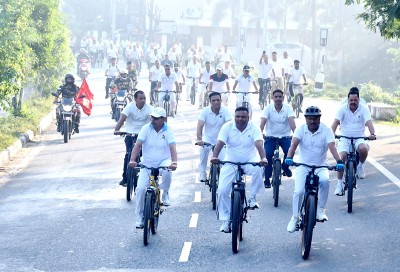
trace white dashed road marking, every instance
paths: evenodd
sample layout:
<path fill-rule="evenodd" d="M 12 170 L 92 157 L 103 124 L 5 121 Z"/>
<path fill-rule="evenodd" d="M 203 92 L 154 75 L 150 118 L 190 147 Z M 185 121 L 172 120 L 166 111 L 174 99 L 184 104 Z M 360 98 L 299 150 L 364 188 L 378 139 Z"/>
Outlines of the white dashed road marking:
<path fill-rule="evenodd" d="M 400 182 L 399 178 L 398 178 L 388 170 L 379 163 L 373 158 L 370 155 L 367 159 L 367 161 L 373 165 L 376 168 L 384 175 L 389 179 L 397 186 L 400 188 Z"/>
<path fill-rule="evenodd" d="M 199 216 L 197 213 L 193 213 L 190 220 L 189 227 L 190 228 L 196 228 L 197 226 L 197 224 Z"/>
<path fill-rule="evenodd" d="M 189 258 L 191 248 L 192 244 L 192 242 L 184 242 L 184 246 L 183 246 L 179 260 L 179 262 L 187 262 Z"/>
<path fill-rule="evenodd" d="M 201 191 L 196 191 L 195 194 L 194 202 L 201 202 Z"/>

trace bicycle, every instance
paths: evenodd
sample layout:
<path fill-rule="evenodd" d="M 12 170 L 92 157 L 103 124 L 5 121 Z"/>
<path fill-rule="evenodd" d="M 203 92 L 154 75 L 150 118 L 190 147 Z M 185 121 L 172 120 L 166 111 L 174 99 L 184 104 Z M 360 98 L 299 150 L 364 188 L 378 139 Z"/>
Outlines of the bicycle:
<path fill-rule="evenodd" d="M 154 168 L 152 167 L 148 167 L 142 164 L 143 165 L 138 165 L 138 167 L 147 169 L 151 171 L 150 176 L 150 182 L 146 189 L 143 215 L 144 219 L 143 234 L 143 242 L 145 246 L 147 246 L 152 235 L 157 233 L 158 224 L 160 216 L 164 210 L 164 209 L 160 207 L 164 204 L 161 202 L 160 193 L 158 182 L 159 178 L 159 170 L 162 169 L 168 170 L 168 167 L 158 167 Z"/>
<path fill-rule="evenodd" d="M 272 87 L 271 82 L 273 81 L 277 82 L 278 81 L 274 79 L 272 80 L 268 78 L 269 79 L 262 79 L 262 86 L 263 86 L 262 90 L 263 90 L 261 94 L 260 93 L 260 98 L 261 98 L 259 102 L 260 108 L 262 110 L 269 104 L 271 104 L 271 95 Z M 260 88 L 261 90 L 261 85 Z"/>
<path fill-rule="evenodd" d="M 271 139 L 275 141 L 275 149 L 273 157 L 272 170 L 272 175 L 271 184 L 273 188 L 274 207 L 278 207 L 279 199 L 279 187 L 281 184 L 281 180 L 283 172 L 282 171 L 282 160 L 281 162 L 279 151 L 280 147 L 279 143 L 280 139 L 284 138 L 288 138 L 291 139 L 291 137 L 290 136 L 281 138 L 270 136 L 266 136 L 265 139 Z"/>
<path fill-rule="evenodd" d="M 196 89 L 196 78 L 194 77 L 189 77 L 192 81 L 192 83 L 190 93 L 190 100 L 192 105 L 195 105 L 196 95 L 197 90 Z"/>
<path fill-rule="evenodd" d="M 301 93 L 302 89 L 302 85 L 307 85 L 307 83 L 299 84 L 295 84 L 291 82 L 286 83 L 288 84 L 289 88 L 292 86 L 293 90 L 294 97 L 292 102 L 292 106 L 294 113 L 295 111 L 296 118 L 298 118 L 301 111 L 301 103 L 299 94 Z M 288 100 L 288 102 L 289 104 L 292 98 L 290 93 L 289 91 Z"/>
<path fill-rule="evenodd" d="M 208 99 L 209 91 L 209 84 L 207 83 L 200 83 L 202 84 L 206 84 L 206 87 L 204 91 L 203 97 L 203 101 L 202 106 L 205 107 L 209 106 L 209 97 Z"/>
<path fill-rule="evenodd" d="M 299 208 L 300 219 L 296 227 L 296 230 L 302 230 L 302 257 L 304 260 L 308 259 L 311 247 L 313 231 L 317 221 L 317 206 L 318 200 L 319 180 L 319 176 L 315 174 L 315 170 L 321 168 L 326 168 L 329 170 L 336 170 L 336 166 L 328 166 L 324 165 L 320 166 L 310 165 L 302 163 L 298 163 L 294 162 L 293 165 L 296 166 L 304 166 L 310 168 L 309 172 L 306 178 L 305 187 L 305 191 L 300 209 Z"/>
<path fill-rule="evenodd" d="M 141 169 L 136 169 L 132 167 L 127 166 L 126 171 L 126 179 L 127 183 L 126 184 L 126 197 L 127 201 L 131 201 L 133 193 L 136 189 L 137 185 L 139 170 Z M 136 143 L 137 137 L 139 135 L 125 132 L 124 132 L 117 131 L 113 134 L 127 137 L 131 137 L 132 143 L 132 148 L 130 148 L 127 152 L 128 156 L 127 158 L 127 162 L 129 162 L 131 157 L 131 153 L 134 145 Z M 137 158 L 136 160 L 139 165 L 140 161 L 141 153 Z"/>
<path fill-rule="evenodd" d="M 252 110 L 249 100 L 249 96 L 246 94 L 256 94 L 259 92 L 250 92 L 232 91 L 232 93 L 236 93 L 240 94 L 240 93 L 244 94 L 243 97 L 242 106 L 247 108 L 249 111 L 249 116 L 252 116 Z"/>
<path fill-rule="evenodd" d="M 156 93 L 163 92 L 166 94 L 163 97 L 162 107 L 165 109 L 167 118 L 169 115 L 174 116 L 177 114 L 177 105 L 176 105 L 174 110 L 171 111 L 170 98 L 169 92 L 177 93 L 177 91 L 170 91 L 166 90 L 164 91 L 158 90 L 160 91 L 156 91 Z"/>
<path fill-rule="evenodd" d="M 216 200 L 217 196 L 216 196 L 218 185 L 218 181 L 220 169 L 219 164 L 213 163 L 210 165 L 210 169 L 208 179 L 207 178 L 205 184 L 209 186 L 209 189 L 211 193 L 212 207 L 213 210 L 216 210 Z M 211 147 L 212 152 L 214 149 L 215 145 L 209 144 L 211 143 L 204 142 L 203 144 L 203 148 L 206 147 Z M 198 145 L 197 142 L 196 145 Z"/>
<path fill-rule="evenodd" d="M 259 207 L 249 208 L 246 197 L 245 182 L 243 181 L 244 171 L 241 166 L 247 165 L 260 166 L 260 163 L 250 162 L 243 163 L 239 163 L 228 161 L 220 161 L 219 164 L 222 165 L 228 163 L 234 165 L 238 167 L 235 180 L 232 184 L 231 199 L 231 212 L 230 219 L 232 238 L 232 249 L 233 253 L 238 253 L 240 243 L 243 239 L 243 222 L 248 223 L 247 210 L 253 210 Z"/>
<path fill-rule="evenodd" d="M 360 139 L 369 140 L 369 137 L 349 137 L 340 135 L 336 135 L 335 138 L 337 139 L 344 138 L 350 140 L 350 152 L 348 152 L 346 161 L 345 166 L 345 175 L 344 186 L 342 190 L 342 195 L 345 195 L 345 191 L 347 190 L 347 209 L 348 213 L 352 213 L 353 195 L 353 189 L 357 188 L 356 180 L 357 180 L 356 170 L 359 163 L 359 154 L 355 146 L 355 140 Z"/>

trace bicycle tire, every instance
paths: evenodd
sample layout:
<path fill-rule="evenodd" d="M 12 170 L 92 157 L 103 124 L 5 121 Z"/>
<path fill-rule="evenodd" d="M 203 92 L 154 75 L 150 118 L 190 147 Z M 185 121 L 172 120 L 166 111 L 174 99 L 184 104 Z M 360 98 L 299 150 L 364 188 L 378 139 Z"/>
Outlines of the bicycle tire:
<path fill-rule="evenodd" d="M 234 254 L 238 253 L 241 238 L 240 235 L 241 229 L 240 231 L 242 220 L 242 202 L 240 192 L 241 191 L 235 190 L 233 192 L 232 202 L 233 200 L 232 209 L 232 219 L 231 224 L 232 232 L 231 230 L 232 236 L 232 250 Z"/>
<path fill-rule="evenodd" d="M 274 165 L 272 182 L 273 190 L 274 207 L 278 207 L 279 199 L 279 187 L 281 183 L 281 173 L 282 169 L 281 162 L 280 160 L 275 160 Z"/>
<path fill-rule="evenodd" d="M 153 201 L 152 200 L 154 206 L 153 210 L 153 214 L 151 228 L 151 232 L 153 235 L 157 233 L 159 219 L 160 215 L 160 211 L 159 204 L 154 198 Z"/>
<path fill-rule="evenodd" d="M 69 122 L 68 120 L 64 120 L 63 123 L 63 129 L 64 143 L 68 143 L 69 137 Z"/>
<path fill-rule="evenodd" d="M 127 178 L 126 195 L 127 201 L 131 201 L 133 193 L 133 191 L 136 189 L 135 182 L 137 186 L 137 173 L 135 169 L 131 167 L 128 167 L 127 172 Z"/>
<path fill-rule="evenodd" d="M 308 259 L 311 247 L 312 241 L 313 230 L 316 222 L 316 209 L 317 207 L 315 195 L 309 195 L 307 198 L 306 202 L 304 219 L 303 223 L 302 236 L 302 257 L 304 260 Z"/>
<path fill-rule="evenodd" d="M 121 111 L 123 111 L 119 108 L 117 108 L 115 114 L 115 121 L 118 122 L 120 118 L 121 114 Z"/>
<path fill-rule="evenodd" d="M 151 227 L 153 214 L 153 203 L 152 199 L 153 193 L 148 191 L 147 191 L 145 195 L 144 211 L 143 212 L 144 219 L 143 236 L 143 242 L 145 246 L 147 246 L 151 237 Z"/>
<path fill-rule="evenodd" d="M 194 84 L 191 88 L 190 96 L 191 104 L 193 105 L 195 104 L 195 100 L 196 92 Z"/>
<path fill-rule="evenodd" d="M 300 99 L 299 95 L 296 95 L 295 100 L 295 110 L 296 118 L 300 117 L 299 116 L 300 110 Z"/>
<path fill-rule="evenodd" d="M 210 185 L 211 189 L 212 207 L 213 210 L 216 210 L 216 202 L 217 186 L 217 172 L 218 174 L 217 166 L 218 165 L 215 164 L 211 165 L 211 170 L 210 168 L 211 176 Z"/>
<path fill-rule="evenodd" d="M 163 106 L 166 113 L 167 118 L 170 114 L 169 110 L 170 110 L 169 102 L 165 101 L 164 100 L 164 105 Z"/>
<path fill-rule="evenodd" d="M 353 161 L 349 161 L 348 164 L 348 166 L 346 170 L 346 175 L 347 195 L 347 209 L 348 213 L 352 213 L 353 195 L 353 191 L 355 176 L 355 165 Z"/>

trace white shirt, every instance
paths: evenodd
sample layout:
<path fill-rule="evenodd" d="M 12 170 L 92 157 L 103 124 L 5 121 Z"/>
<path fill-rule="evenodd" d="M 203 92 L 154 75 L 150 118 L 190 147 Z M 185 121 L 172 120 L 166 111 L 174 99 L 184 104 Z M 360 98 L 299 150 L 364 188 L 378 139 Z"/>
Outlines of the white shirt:
<path fill-rule="evenodd" d="M 321 122 L 318 129 L 315 133 L 311 133 L 308 128 L 306 123 L 295 129 L 293 136 L 294 137 L 300 140 L 299 147 L 300 149 L 298 162 L 307 164 L 312 165 L 327 165 L 327 156 L 328 144 L 335 141 L 333 133 L 331 129 Z"/>
<path fill-rule="evenodd" d="M 294 64 L 292 58 L 290 58 L 289 56 L 286 58 L 282 58 L 281 61 L 282 65 L 284 69 L 284 73 L 289 73 Z"/>
<path fill-rule="evenodd" d="M 150 80 L 153 81 L 158 81 L 159 78 L 161 74 L 165 72 L 163 67 L 160 65 L 158 69 L 155 65 L 151 67 L 150 72 L 151 76 L 150 74 Z"/>
<path fill-rule="evenodd" d="M 237 129 L 235 121 L 231 121 L 223 125 L 218 136 L 218 140 L 223 141 L 226 145 L 226 154 L 224 160 L 228 161 L 239 162 L 259 162 L 261 159 L 255 146 L 255 142 L 258 140 L 263 140 L 262 134 L 260 128 L 250 121 L 248 123 L 247 127 L 241 132 Z"/>
<path fill-rule="evenodd" d="M 227 77 L 234 77 L 236 76 L 234 72 L 234 70 L 230 65 L 227 69 L 224 65 L 222 72 L 227 75 L 229 76 Z"/>
<path fill-rule="evenodd" d="M 260 65 L 259 75 L 258 77 L 262 79 L 266 79 L 271 77 L 272 73 L 272 69 L 274 68 L 272 64 L 270 63 L 265 63 L 263 60 L 262 63 Z"/>
<path fill-rule="evenodd" d="M 117 64 L 115 66 L 111 65 L 109 65 L 109 68 L 107 70 L 107 77 L 114 77 L 118 76 L 119 70 Z"/>
<path fill-rule="evenodd" d="M 220 78 L 219 76 L 218 78 L 217 73 L 214 74 L 210 76 L 210 81 L 208 82 L 212 82 L 212 91 L 219 92 L 219 93 L 224 92 L 226 92 L 227 88 L 226 83 L 229 82 L 229 79 L 227 75 L 223 73 L 222 73 Z"/>
<path fill-rule="evenodd" d="M 360 103 L 358 108 L 354 113 L 350 110 L 348 104 L 342 105 L 339 108 L 336 114 L 335 119 L 339 120 L 340 122 L 341 133 L 345 136 L 350 137 L 363 137 L 365 132 L 365 125 L 367 121 L 371 120 L 371 115 L 367 107 Z"/>
<path fill-rule="evenodd" d="M 294 66 L 289 73 L 290 75 L 290 82 L 293 82 L 295 84 L 300 84 L 301 82 L 302 75 L 305 74 L 305 71 L 303 67 L 299 66 L 299 69 L 295 69 Z"/>
<path fill-rule="evenodd" d="M 177 78 L 176 74 L 172 72 L 168 77 L 165 73 L 162 73 L 157 81 L 161 82 L 161 91 L 167 91 L 165 90 L 171 91 L 175 90 L 175 88 L 174 83 L 177 82 Z"/>
<path fill-rule="evenodd" d="M 190 62 L 189 63 L 187 67 L 187 76 L 190 77 L 199 78 L 200 73 L 201 69 L 201 64 L 198 62 L 197 61 L 195 65 L 193 62 L 194 61 Z"/>
<path fill-rule="evenodd" d="M 144 125 L 150 122 L 150 115 L 152 111 L 152 107 L 146 103 L 141 110 L 136 105 L 135 101 L 131 102 L 123 109 L 122 114 L 123 114 L 128 117 L 127 118 L 125 123 L 126 127 L 126 132 L 133 134 L 138 134 L 140 130 L 143 126 Z"/>
<path fill-rule="evenodd" d="M 278 77 L 282 77 L 282 73 L 283 65 L 279 60 L 275 61 L 271 60 L 271 64 L 273 65 L 273 68 L 275 72 L 275 76 Z"/>
<path fill-rule="evenodd" d="M 107 53 L 110 58 L 114 58 L 112 57 L 116 58 L 117 56 L 117 51 L 116 47 L 112 47 L 114 48 L 108 48 Z"/>
<path fill-rule="evenodd" d="M 182 83 L 183 81 L 183 76 L 182 78 L 183 73 L 181 69 L 179 67 L 177 72 L 176 70 L 175 72 L 175 67 L 174 69 L 174 73 L 175 73 L 177 77 L 177 81 L 178 83 Z"/>
<path fill-rule="evenodd" d="M 142 142 L 143 155 L 140 162 L 149 167 L 159 167 L 161 162 L 167 159 L 171 159 L 170 145 L 176 143 L 174 135 L 172 131 L 165 122 L 161 130 L 157 133 L 150 122 L 142 127 L 139 133 L 137 141 Z"/>
<path fill-rule="evenodd" d="M 204 132 L 203 137 L 204 141 L 213 145 L 215 145 L 216 144 L 219 132 L 224 123 L 229 122 L 232 118 L 232 117 L 229 111 L 226 107 L 221 106 L 220 110 L 218 114 L 216 114 L 211 110 L 211 106 L 206 106 L 208 107 L 203 108 L 200 113 L 199 120 L 204 121 Z"/>
<path fill-rule="evenodd" d="M 209 71 L 208 72 L 206 68 L 204 68 L 201 72 L 202 76 L 200 80 L 202 82 L 208 84 L 210 81 L 210 76 L 215 73 L 215 71 L 211 66 Z"/>
<path fill-rule="evenodd" d="M 236 80 L 238 81 L 237 90 L 237 91 L 242 92 L 249 92 L 252 85 L 255 80 L 254 77 L 249 74 L 247 78 L 244 77 L 244 74 L 240 74 L 242 75 L 238 76 Z"/>
<path fill-rule="evenodd" d="M 274 104 L 269 104 L 264 110 L 261 117 L 267 119 L 266 126 L 266 136 L 281 137 L 286 137 L 291 135 L 291 129 L 288 121 L 289 117 L 294 117 L 294 113 L 292 107 L 286 104 L 282 104 L 282 108 L 279 113 L 275 108 Z"/>

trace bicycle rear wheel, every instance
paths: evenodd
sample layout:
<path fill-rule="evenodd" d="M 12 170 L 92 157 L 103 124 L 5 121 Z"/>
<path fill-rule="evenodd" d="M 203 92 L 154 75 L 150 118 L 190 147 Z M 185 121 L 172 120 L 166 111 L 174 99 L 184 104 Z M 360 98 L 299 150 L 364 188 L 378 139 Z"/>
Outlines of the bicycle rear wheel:
<path fill-rule="evenodd" d="M 154 206 L 153 212 L 154 212 L 152 220 L 151 228 L 151 232 L 152 234 L 156 234 L 157 232 L 158 225 L 160 214 L 160 209 L 159 204 L 155 199 L 153 200 Z"/>
<path fill-rule="evenodd" d="M 317 205 L 316 203 L 316 199 L 314 195 L 309 195 L 307 198 L 305 209 L 305 214 L 303 219 L 302 240 L 302 257 L 304 260 L 308 259 L 311 247 L 313 231 L 316 221 L 316 209 Z"/>
<path fill-rule="evenodd" d="M 211 186 L 212 209 L 215 210 L 216 210 L 216 201 L 217 183 L 217 178 L 218 174 L 217 165 L 212 163 L 210 171 L 211 173 L 210 188 Z"/>
<path fill-rule="evenodd" d="M 127 184 L 126 189 L 127 187 L 126 194 L 127 201 L 131 201 L 134 189 L 136 188 L 137 180 L 137 172 L 134 168 L 130 167 L 128 167 L 127 170 Z"/>
<path fill-rule="evenodd" d="M 275 160 L 274 165 L 272 180 L 273 191 L 274 207 L 278 207 L 279 197 L 279 187 L 281 183 L 281 161 L 279 160 Z"/>
<path fill-rule="evenodd" d="M 348 164 L 348 166 L 346 170 L 346 175 L 347 195 L 347 209 L 348 213 L 352 213 L 353 195 L 353 190 L 355 178 L 355 165 L 353 161 L 349 161 Z"/>
<path fill-rule="evenodd" d="M 148 191 L 147 191 L 145 195 L 144 212 L 143 210 L 144 218 L 143 238 L 144 245 L 147 246 L 151 237 L 151 231 L 152 219 L 154 214 L 153 201 L 153 193 Z"/>
<path fill-rule="evenodd" d="M 233 253 L 238 253 L 239 249 L 241 238 L 242 216 L 242 201 L 240 193 L 238 190 L 234 190 L 233 192 L 232 217 L 231 227 L 232 229 L 232 249 Z"/>
<path fill-rule="evenodd" d="M 191 89 L 190 96 L 191 104 L 193 105 L 195 104 L 196 90 L 194 84 Z"/>
<path fill-rule="evenodd" d="M 164 100 L 164 105 L 163 106 L 166 112 L 166 113 L 167 118 L 170 114 L 170 106 L 169 102 L 165 101 Z"/>
<path fill-rule="evenodd" d="M 295 110 L 296 118 L 300 117 L 299 116 L 300 110 L 300 99 L 299 95 L 296 95 L 295 98 Z"/>

